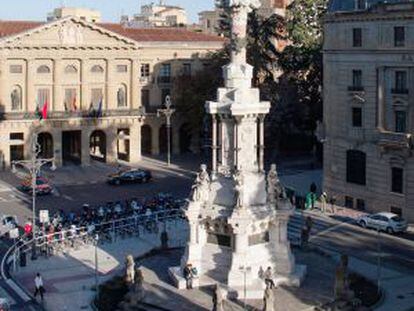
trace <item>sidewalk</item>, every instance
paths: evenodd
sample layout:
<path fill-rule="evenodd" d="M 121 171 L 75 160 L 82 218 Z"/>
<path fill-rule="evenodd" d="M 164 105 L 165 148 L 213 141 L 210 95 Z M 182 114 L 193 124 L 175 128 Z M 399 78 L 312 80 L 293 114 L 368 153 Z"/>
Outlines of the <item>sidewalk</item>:
<path fill-rule="evenodd" d="M 34 287 L 34 279 L 37 272 L 42 275 L 46 291 L 44 305 L 46 310 L 54 311 L 58 310 L 67 311 L 92 310 L 90 304 L 95 295 L 95 291 L 92 290 L 95 284 L 95 247 L 90 245 L 82 247 L 80 250 L 71 250 L 67 253 L 54 256 L 47 259 L 41 257 L 35 261 L 29 261 L 26 267 L 20 268 L 18 272 L 14 274 L 15 280 L 26 289 L 29 293 L 33 293 Z M 99 283 L 102 283 L 116 275 L 122 274 L 125 267 L 124 262 L 127 255 L 131 254 L 135 257 L 141 256 L 153 249 L 160 246 L 160 240 L 159 235 L 153 234 L 147 234 L 141 238 L 131 238 L 98 246 L 98 259 Z M 186 226 L 183 226 L 183 220 L 169 222 L 167 226 L 167 230 L 169 234 L 169 246 L 183 246 L 187 238 Z"/>

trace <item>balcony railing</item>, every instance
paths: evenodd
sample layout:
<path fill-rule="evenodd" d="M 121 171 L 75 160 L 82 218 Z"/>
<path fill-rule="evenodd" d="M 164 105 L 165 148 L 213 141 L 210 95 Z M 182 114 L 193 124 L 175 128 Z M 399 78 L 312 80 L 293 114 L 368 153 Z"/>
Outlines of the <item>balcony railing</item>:
<path fill-rule="evenodd" d="M 411 149 L 412 147 L 412 135 L 408 133 L 402 133 L 386 131 L 387 132 L 380 132 L 379 135 L 378 144 L 382 147 L 392 149 Z"/>
<path fill-rule="evenodd" d="M 92 119 L 97 118 L 97 114 L 89 111 L 54 111 L 47 114 L 47 119 L 52 120 L 66 119 L 75 118 L 79 118 Z M 125 117 L 138 116 L 136 117 L 144 116 L 144 108 L 140 107 L 142 108 L 137 109 L 125 110 L 104 110 L 99 118 L 112 117 Z M 32 120 L 39 119 L 38 113 L 32 112 L 14 112 L 6 113 L 2 112 L 0 115 L 0 120 Z"/>

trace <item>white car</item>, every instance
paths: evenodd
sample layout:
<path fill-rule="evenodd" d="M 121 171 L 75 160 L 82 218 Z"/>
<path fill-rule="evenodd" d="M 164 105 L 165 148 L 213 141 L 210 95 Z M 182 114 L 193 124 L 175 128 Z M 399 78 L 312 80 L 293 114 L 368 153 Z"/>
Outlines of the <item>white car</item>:
<path fill-rule="evenodd" d="M 8 234 L 11 229 L 17 228 L 18 224 L 17 219 L 17 217 L 13 215 L 2 215 L 4 216 L 0 216 L 0 236 L 3 236 Z"/>
<path fill-rule="evenodd" d="M 388 212 L 383 212 L 369 215 L 365 215 L 358 218 L 357 223 L 361 226 L 365 228 L 372 228 L 381 231 L 385 231 L 390 234 L 399 232 L 403 232 L 407 230 L 408 225 L 406 221 L 396 214 Z"/>

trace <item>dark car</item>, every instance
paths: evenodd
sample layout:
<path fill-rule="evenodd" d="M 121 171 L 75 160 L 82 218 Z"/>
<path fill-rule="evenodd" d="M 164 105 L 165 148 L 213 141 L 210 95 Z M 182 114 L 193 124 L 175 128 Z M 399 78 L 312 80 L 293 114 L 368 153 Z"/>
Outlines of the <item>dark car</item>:
<path fill-rule="evenodd" d="M 116 185 L 131 183 L 146 183 L 150 181 L 152 177 L 151 172 L 147 170 L 139 169 L 130 169 L 132 170 L 123 171 L 113 174 L 108 177 L 108 183 Z"/>
<path fill-rule="evenodd" d="M 53 189 L 53 188 L 50 184 L 48 179 L 44 177 L 40 176 L 38 176 L 36 180 L 36 195 L 46 195 L 52 193 Z M 26 193 L 30 195 L 32 195 L 32 188 L 31 179 L 29 178 L 25 180 L 24 180 L 18 188 L 21 191 Z"/>

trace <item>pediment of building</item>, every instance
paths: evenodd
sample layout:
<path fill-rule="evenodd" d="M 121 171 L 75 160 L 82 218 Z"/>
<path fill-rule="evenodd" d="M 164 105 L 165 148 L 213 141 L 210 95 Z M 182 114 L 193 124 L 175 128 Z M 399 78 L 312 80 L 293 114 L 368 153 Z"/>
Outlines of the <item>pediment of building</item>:
<path fill-rule="evenodd" d="M 117 34 L 97 25 L 80 20 L 74 17 L 68 17 L 54 22 L 44 24 L 24 32 L 10 36 L 0 40 L 0 47 L 11 48 L 31 48 L 42 49 L 46 48 L 57 49 L 75 49 L 79 48 L 86 49 L 92 48 L 105 49 L 137 49 L 137 43 L 129 38 Z"/>

